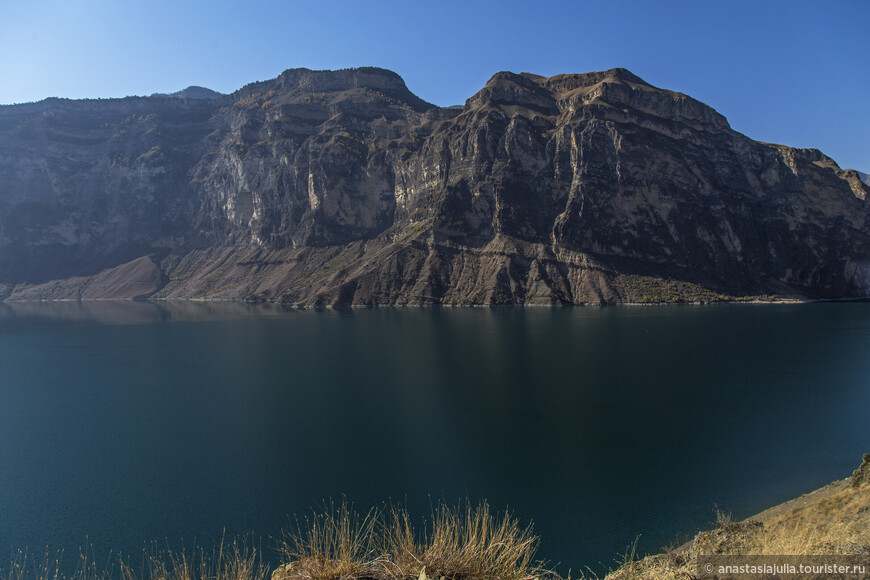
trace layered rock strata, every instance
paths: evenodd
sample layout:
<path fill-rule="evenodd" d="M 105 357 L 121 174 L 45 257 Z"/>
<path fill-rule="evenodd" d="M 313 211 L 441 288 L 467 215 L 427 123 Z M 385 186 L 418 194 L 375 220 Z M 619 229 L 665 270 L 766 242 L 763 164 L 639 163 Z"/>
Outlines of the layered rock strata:
<path fill-rule="evenodd" d="M 7 299 L 139 298 L 273 300 L 308 306 L 403 304 L 563 304 L 717 300 L 754 298 L 842 299 L 866 297 L 870 291 L 870 231 L 866 198 L 870 190 L 857 171 L 843 170 L 822 152 L 757 142 L 732 130 L 723 115 L 686 95 L 656 88 L 624 69 L 549 77 L 499 72 L 462 107 L 438 108 L 413 95 L 398 75 L 382 69 L 364 68 L 339 71 L 288 70 L 274 80 L 251 84 L 228 96 L 195 86 L 172 95 L 84 101 L 49 99 L 36 103 L 0 107 L 0 297 Z"/>

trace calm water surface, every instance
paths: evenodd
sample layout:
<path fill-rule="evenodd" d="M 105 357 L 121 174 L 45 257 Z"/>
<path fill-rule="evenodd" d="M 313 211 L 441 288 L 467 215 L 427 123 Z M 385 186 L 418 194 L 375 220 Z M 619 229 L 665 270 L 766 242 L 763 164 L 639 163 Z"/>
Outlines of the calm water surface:
<path fill-rule="evenodd" d="M 151 541 L 210 542 L 224 535 L 253 533 L 267 550 L 294 513 L 301 516 L 326 499 L 346 496 L 364 510 L 388 500 L 403 502 L 421 519 L 434 501 L 487 498 L 494 508 L 508 507 L 543 538 L 538 554 L 563 570 L 607 567 L 640 534 L 640 550 L 650 551 L 711 524 L 714 505 L 743 517 L 849 474 L 870 447 L 870 303 L 548 309 L 391 309 L 332 312 L 299 312 L 235 305 L 119 303 L 47 304 L 0 305 L 0 554 L 21 547 L 76 550 L 86 542 L 101 550 L 137 553 Z"/>

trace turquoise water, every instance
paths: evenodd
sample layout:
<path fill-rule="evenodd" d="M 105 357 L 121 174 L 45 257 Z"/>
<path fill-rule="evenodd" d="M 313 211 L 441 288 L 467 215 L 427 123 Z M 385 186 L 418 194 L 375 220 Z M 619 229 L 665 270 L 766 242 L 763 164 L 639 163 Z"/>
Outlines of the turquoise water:
<path fill-rule="evenodd" d="M 870 303 L 540 309 L 392 309 L 308 313 L 242 305 L 120 303 L 0 304 L 0 553 L 20 547 L 62 549 L 73 555 L 85 542 L 100 550 L 137 554 L 149 542 L 209 543 L 223 535 L 252 534 L 267 551 L 294 514 L 301 516 L 325 500 L 346 496 L 364 510 L 389 500 L 402 502 L 421 519 L 438 500 L 487 499 L 497 510 L 507 507 L 541 536 L 539 555 L 564 570 L 608 567 L 638 535 L 640 551 L 651 551 L 711 524 L 715 505 L 740 518 L 851 473 L 870 446 Z"/>

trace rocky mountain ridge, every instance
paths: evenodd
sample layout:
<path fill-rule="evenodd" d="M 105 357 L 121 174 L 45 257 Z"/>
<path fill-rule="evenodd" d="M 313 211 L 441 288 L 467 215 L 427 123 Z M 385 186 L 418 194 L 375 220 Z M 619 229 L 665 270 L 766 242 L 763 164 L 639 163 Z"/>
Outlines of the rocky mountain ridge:
<path fill-rule="evenodd" d="M 204 87 L 191 85 L 180 91 L 168 94 L 162 93 L 155 93 L 150 96 L 152 97 L 168 97 L 186 99 L 219 99 L 224 96 L 220 93 Z"/>
<path fill-rule="evenodd" d="M 397 74 L 376 67 L 336 71 L 291 70 L 225 96 L 195 86 L 173 95 L 80 101 L 57 99 L 0 108 L 0 296 L 8 300 L 115 298 L 274 300 L 308 306 L 398 304 L 559 304 L 721 300 L 763 296 L 806 299 L 861 298 L 870 294 L 870 235 L 866 185 L 857 171 L 843 170 L 819 151 L 759 143 L 735 132 L 716 110 L 683 94 L 656 88 L 624 69 L 549 77 L 500 72 L 461 107 L 439 108 L 412 94 Z"/>

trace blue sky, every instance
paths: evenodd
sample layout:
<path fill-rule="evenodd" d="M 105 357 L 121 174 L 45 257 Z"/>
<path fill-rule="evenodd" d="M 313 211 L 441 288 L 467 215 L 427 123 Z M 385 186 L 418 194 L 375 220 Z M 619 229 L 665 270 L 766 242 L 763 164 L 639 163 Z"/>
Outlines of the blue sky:
<path fill-rule="evenodd" d="M 535 72 L 544 75 L 625 67 L 654 85 L 684 92 L 718 109 L 738 131 L 759 140 L 820 149 L 843 166 L 870 172 L 870 0 L 750 0 L 619 0 L 527 2 L 512 1 L 295 1 L 155 0 L 133 2 L 126 0 L 0 0 L 0 104 L 31 101 L 49 97 L 116 97 L 174 91 L 194 84 L 229 93 L 249 82 L 271 78 L 292 67 L 327 69 L 375 65 L 397 71 L 417 95 L 438 105 L 461 104 L 499 70 Z"/>

